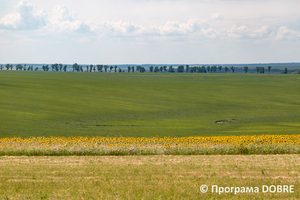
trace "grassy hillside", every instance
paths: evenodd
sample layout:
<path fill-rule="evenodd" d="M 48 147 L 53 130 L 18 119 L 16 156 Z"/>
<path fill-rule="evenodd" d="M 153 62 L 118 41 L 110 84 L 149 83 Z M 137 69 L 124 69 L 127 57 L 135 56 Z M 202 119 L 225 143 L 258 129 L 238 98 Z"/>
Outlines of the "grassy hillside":
<path fill-rule="evenodd" d="M 300 126 L 300 75 L 266 74 L 174 74 L 106 73 L 81 73 L 10 71 L 0 71 L 0 137 L 19 136 L 25 137 L 34 136 L 131 136 L 192 136 L 271 134 L 299 134 Z M 228 123 L 214 123 L 219 120 L 224 120 Z"/>

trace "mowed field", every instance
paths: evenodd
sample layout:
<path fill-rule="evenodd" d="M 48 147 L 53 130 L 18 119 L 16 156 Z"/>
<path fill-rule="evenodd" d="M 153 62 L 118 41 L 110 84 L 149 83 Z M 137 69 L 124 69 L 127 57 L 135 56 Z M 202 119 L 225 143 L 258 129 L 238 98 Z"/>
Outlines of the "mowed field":
<path fill-rule="evenodd" d="M 0 157 L 0 199 L 7 199 L 150 199 L 255 199 L 300 199 L 299 187 L 300 165 L 300 155 L 240 155 L 222 155 L 205 156 L 126 156 L 94 157 L 90 156 L 72 157 Z M 211 190 L 213 184 L 219 187 L 248 187 L 259 188 L 258 193 L 250 192 L 239 193 L 229 192 L 217 193 Z M 263 185 L 269 186 L 274 185 L 293 185 L 293 193 L 268 191 L 263 192 Z M 203 183 L 210 189 L 205 193 L 200 192 L 200 187 Z"/>
<path fill-rule="evenodd" d="M 154 136 L 211 136 L 277 134 L 300 134 L 300 75 L 268 74 L 210 74 L 130 73 L 88 73 L 54 72 L 8 71 L 2 70 L 0 74 L 0 137 L 22 136 L 20 137 L 41 136 L 143 136 L 147 137 Z M 219 120 L 224 120 L 228 123 L 214 123 Z"/>

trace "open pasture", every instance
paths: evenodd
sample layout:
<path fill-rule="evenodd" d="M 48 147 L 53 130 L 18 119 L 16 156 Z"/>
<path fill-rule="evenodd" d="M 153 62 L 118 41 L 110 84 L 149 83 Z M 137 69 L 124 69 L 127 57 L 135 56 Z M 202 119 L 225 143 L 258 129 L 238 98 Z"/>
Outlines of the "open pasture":
<path fill-rule="evenodd" d="M 0 137 L 19 136 L 23 137 L 38 136 L 121 136 L 143 137 L 158 136 L 211 136 L 277 134 L 299 134 L 300 122 L 300 76 L 296 75 L 270 74 L 212 74 L 144 73 L 91 73 L 7 71 L 0 71 L 0 119 L 1 123 Z"/>

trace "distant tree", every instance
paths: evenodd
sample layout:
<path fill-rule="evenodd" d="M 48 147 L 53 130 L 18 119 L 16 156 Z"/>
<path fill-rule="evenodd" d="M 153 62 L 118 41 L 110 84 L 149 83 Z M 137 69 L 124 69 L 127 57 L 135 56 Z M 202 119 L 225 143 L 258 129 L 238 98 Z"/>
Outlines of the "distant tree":
<path fill-rule="evenodd" d="M 150 72 L 153 72 L 154 67 L 152 66 L 149 67 Z"/>
<path fill-rule="evenodd" d="M 216 66 L 212 66 L 211 69 L 212 72 L 216 72 L 217 68 Z"/>
<path fill-rule="evenodd" d="M 16 66 L 16 70 L 22 70 L 23 68 L 24 67 L 20 64 L 17 64 Z"/>
<path fill-rule="evenodd" d="M 3 65 L 1 65 L 0 68 L 0 70 L 3 70 Z"/>
<path fill-rule="evenodd" d="M 248 71 L 248 67 L 246 66 L 243 68 L 245 73 L 249 72 Z"/>
<path fill-rule="evenodd" d="M 10 68 L 10 64 L 6 64 L 5 66 L 8 71 Z"/>
<path fill-rule="evenodd" d="M 92 72 L 93 68 L 93 65 L 90 65 L 89 72 Z"/>
<path fill-rule="evenodd" d="M 35 71 L 38 71 L 38 67 L 37 68 L 36 66 Z"/>
<path fill-rule="evenodd" d="M 189 71 L 189 65 L 186 65 L 186 73 L 190 72 Z"/>
<path fill-rule="evenodd" d="M 197 67 L 190 67 L 189 71 L 191 72 L 189 73 L 196 73 L 197 71 Z"/>
<path fill-rule="evenodd" d="M 63 65 L 61 64 L 59 64 L 59 71 L 62 71 L 63 69 Z"/>
<path fill-rule="evenodd" d="M 233 66 L 231 68 L 233 74 L 235 71 L 235 67 Z"/>
<path fill-rule="evenodd" d="M 108 66 L 109 65 L 104 65 L 104 69 L 106 73 L 107 72 Z"/>
<path fill-rule="evenodd" d="M 89 66 L 87 64 L 86 68 L 86 72 L 89 72 Z"/>
<path fill-rule="evenodd" d="M 120 69 L 119 67 L 119 73 L 123 72 L 122 71 L 121 67 Z"/>
<path fill-rule="evenodd" d="M 165 72 L 167 72 L 167 66 L 163 66 L 164 73 Z"/>
<path fill-rule="evenodd" d="M 258 72 L 259 74 L 260 68 L 261 67 L 256 67 L 257 74 Z"/>
<path fill-rule="evenodd" d="M 174 66 L 169 66 L 168 72 L 172 73 L 175 72 L 174 68 L 172 67 Z"/>
<path fill-rule="evenodd" d="M 110 66 L 110 73 L 112 71 L 113 67 L 114 66 Z"/>
<path fill-rule="evenodd" d="M 67 65 L 64 65 L 63 70 L 65 73 L 67 69 Z"/>
<path fill-rule="evenodd" d="M 115 74 L 117 71 L 117 66 L 114 66 Z"/>
<path fill-rule="evenodd" d="M 264 67 L 260 67 L 260 73 L 264 73 Z"/>
<path fill-rule="evenodd" d="M 184 71 L 184 67 L 185 66 L 181 65 L 177 67 L 177 72 L 179 73 L 183 73 Z"/>
<path fill-rule="evenodd" d="M 129 65 L 128 68 L 128 74 L 131 70 L 131 67 Z"/>
<path fill-rule="evenodd" d="M 211 67 L 209 66 L 207 66 L 207 72 L 209 72 Z"/>
<path fill-rule="evenodd" d="M 72 65 L 72 69 L 73 73 L 75 71 L 77 71 L 78 64 L 76 63 Z"/>
<path fill-rule="evenodd" d="M 268 66 L 268 72 L 270 73 L 272 67 L 270 66 Z"/>
<path fill-rule="evenodd" d="M 218 69 L 221 73 L 222 67 L 223 66 L 220 66 L 219 65 Z"/>
<path fill-rule="evenodd" d="M 157 72 L 159 72 L 159 67 L 157 65 L 154 69 L 155 74 Z"/>
<path fill-rule="evenodd" d="M 137 66 L 139 67 L 139 70 L 137 70 L 141 73 L 143 73 L 147 70 L 143 67 L 141 66 Z"/>
<path fill-rule="evenodd" d="M 163 70 L 163 67 L 161 66 L 160 65 L 159 70 L 162 74 Z"/>
<path fill-rule="evenodd" d="M 135 69 L 133 65 L 131 69 L 132 73 L 134 73 Z"/>
<path fill-rule="evenodd" d="M 287 74 L 288 72 L 287 68 L 286 67 L 283 73 L 283 74 Z"/>
<path fill-rule="evenodd" d="M 100 64 L 98 64 L 97 66 L 96 64 L 97 70 L 97 72 L 102 72 L 102 68 Z"/>

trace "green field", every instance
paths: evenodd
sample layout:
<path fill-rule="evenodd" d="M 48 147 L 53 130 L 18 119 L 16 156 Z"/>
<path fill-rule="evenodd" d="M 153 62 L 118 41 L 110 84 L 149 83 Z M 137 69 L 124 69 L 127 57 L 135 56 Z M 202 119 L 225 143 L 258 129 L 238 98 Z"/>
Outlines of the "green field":
<path fill-rule="evenodd" d="M 148 73 L 88 73 L 56 72 L 4 71 L 0 71 L 0 137 L 19 136 L 23 137 L 36 136 L 159 136 L 189 136 L 283 134 L 300 134 L 300 75 L 268 74 L 192 74 L 164 73 L 160 74 Z M 219 120 L 226 120 L 228 123 L 214 123 Z"/>

